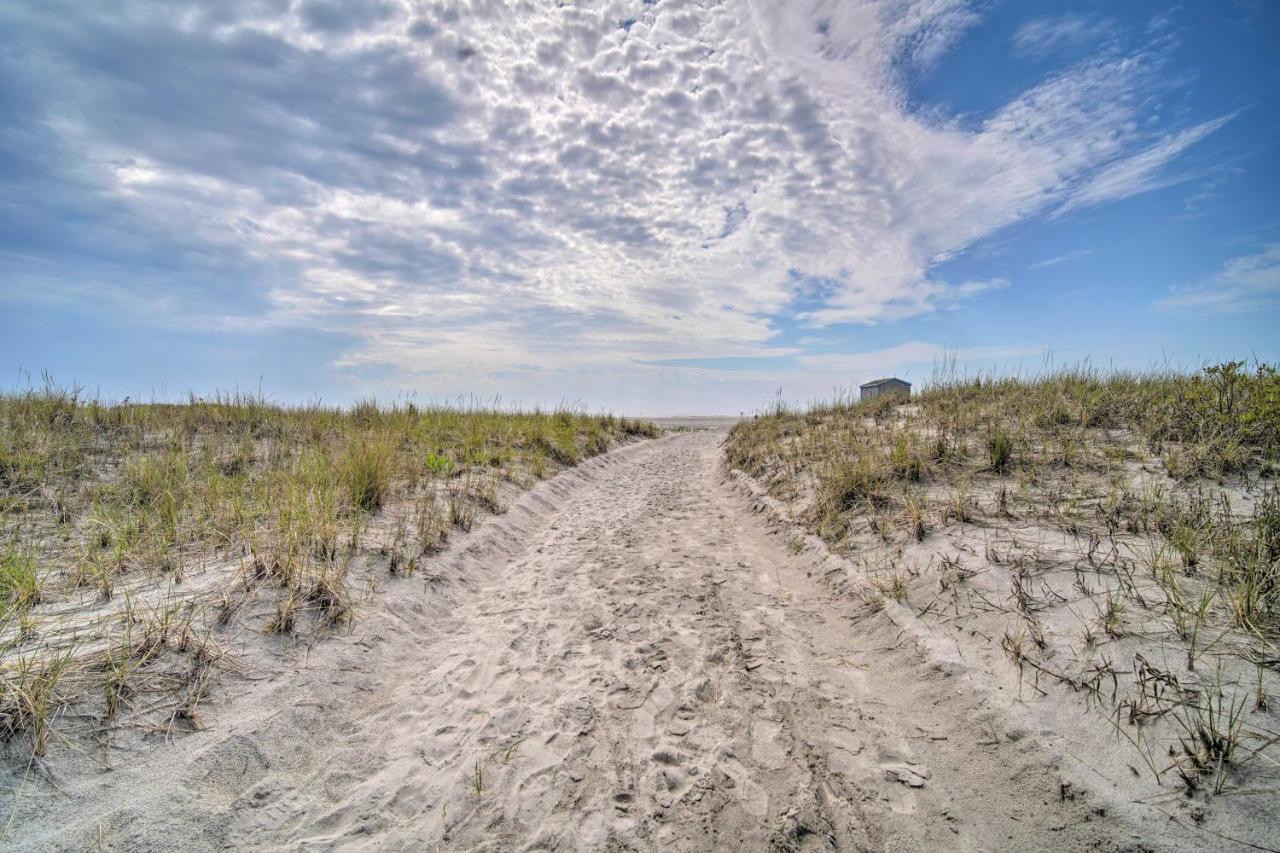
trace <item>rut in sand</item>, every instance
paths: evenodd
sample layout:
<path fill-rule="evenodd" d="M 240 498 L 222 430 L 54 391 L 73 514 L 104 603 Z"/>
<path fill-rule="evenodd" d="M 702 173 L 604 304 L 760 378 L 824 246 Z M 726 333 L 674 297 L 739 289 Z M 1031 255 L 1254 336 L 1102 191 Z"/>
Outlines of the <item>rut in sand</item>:
<path fill-rule="evenodd" d="M 78 849 L 373 848 L 389 850 L 1025 849 L 1122 848 L 1153 835 L 1084 797 L 1067 796 L 1053 759 L 1027 738 L 1008 736 L 980 699 L 944 670 L 930 666 L 889 622 L 819 583 L 814 557 L 794 554 L 727 478 L 721 466 L 719 430 L 682 433 L 624 448 L 542 484 L 440 561 L 436 580 L 397 579 L 375 594 L 352 636 L 329 640 L 269 679 L 228 686 L 205 730 L 115 761 L 116 770 L 69 773 L 57 789 L 30 783 L 19 813 L 16 840 L 35 849 Z"/>

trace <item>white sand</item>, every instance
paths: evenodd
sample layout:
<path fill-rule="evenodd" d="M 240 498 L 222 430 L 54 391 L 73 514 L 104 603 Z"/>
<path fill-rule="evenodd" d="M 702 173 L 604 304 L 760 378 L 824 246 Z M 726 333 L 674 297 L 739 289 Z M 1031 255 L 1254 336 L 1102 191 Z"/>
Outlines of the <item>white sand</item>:
<path fill-rule="evenodd" d="M 20 849 L 188 850 L 255 849 L 506 850 L 848 850 L 1219 849 L 1221 841 L 1131 803 L 1140 784 L 1090 774 L 1091 753 L 1065 760 L 1071 749 L 1098 750 L 1096 740 L 1062 738 L 1075 712 L 1064 705 L 1043 717 L 992 698 L 1001 685 L 919 650 L 907 630 L 822 582 L 823 556 L 788 548 L 789 533 L 752 508 L 753 498 L 720 471 L 719 432 L 694 430 L 623 448 L 543 483 L 427 567 L 441 579 L 387 579 L 351 632 L 293 652 L 289 666 L 228 676 L 206 709 L 206 729 L 170 741 L 121 739 L 104 770 L 98 754 L 61 752 L 26 782 L 8 843 Z"/>

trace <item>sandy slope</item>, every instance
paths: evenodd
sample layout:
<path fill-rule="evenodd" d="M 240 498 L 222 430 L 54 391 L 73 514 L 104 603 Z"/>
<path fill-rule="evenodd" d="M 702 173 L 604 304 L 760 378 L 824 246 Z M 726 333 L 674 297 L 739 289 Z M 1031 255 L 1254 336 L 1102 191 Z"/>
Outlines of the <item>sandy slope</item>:
<path fill-rule="evenodd" d="M 481 850 L 856 849 L 1161 849 L 1179 837 L 1170 826 L 1112 809 L 1107 793 L 1062 772 L 1054 755 L 945 667 L 930 664 L 895 625 L 817 582 L 813 556 L 793 554 L 784 535 L 772 534 L 720 468 L 719 431 L 685 432 L 613 452 L 541 485 L 434 564 L 437 579 L 394 579 L 374 594 L 354 633 L 295 653 L 288 668 L 230 678 L 209 714 L 206 730 L 166 743 L 121 744 L 106 771 L 94 755 L 50 763 L 58 787 L 34 776 L 26 784 L 9 841 L 29 849 L 294 849 Z"/>

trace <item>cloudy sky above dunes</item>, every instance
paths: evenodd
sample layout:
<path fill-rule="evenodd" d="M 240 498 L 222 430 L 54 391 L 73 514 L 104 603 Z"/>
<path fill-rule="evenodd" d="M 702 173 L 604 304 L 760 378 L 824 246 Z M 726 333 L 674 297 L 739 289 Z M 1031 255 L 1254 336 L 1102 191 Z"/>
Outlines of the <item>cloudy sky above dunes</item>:
<path fill-rule="evenodd" d="M 1270 3 L 1034 3 L 962 0 L 503 2 L 283 0 L 99 3 L 44 1 L 0 6 L 0 371 L 5 387 L 43 370 L 114 396 L 155 397 L 259 385 L 278 400 L 469 396 L 660 414 L 749 411 L 781 395 L 805 401 L 889 372 L 924 382 L 942 359 L 975 370 L 1038 370 L 1047 362 L 1132 366 L 1280 355 L 1280 11 Z"/>

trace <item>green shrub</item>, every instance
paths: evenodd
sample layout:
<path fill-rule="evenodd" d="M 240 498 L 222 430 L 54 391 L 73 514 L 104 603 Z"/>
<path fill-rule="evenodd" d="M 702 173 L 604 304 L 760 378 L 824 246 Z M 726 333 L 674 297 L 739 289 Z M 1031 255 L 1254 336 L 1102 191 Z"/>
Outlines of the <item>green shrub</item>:
<path fill-rule="evenodd" d="M 1280 372 L 1275 367 L 1263 364 L 1258 366 L 1256 373 L 1249 383 L 1249 392 L 1239 418 L 1239 424 L 1251 443 L 1261 446 L 1268 446 L 1274 452 L 1280 439 Z"/>

